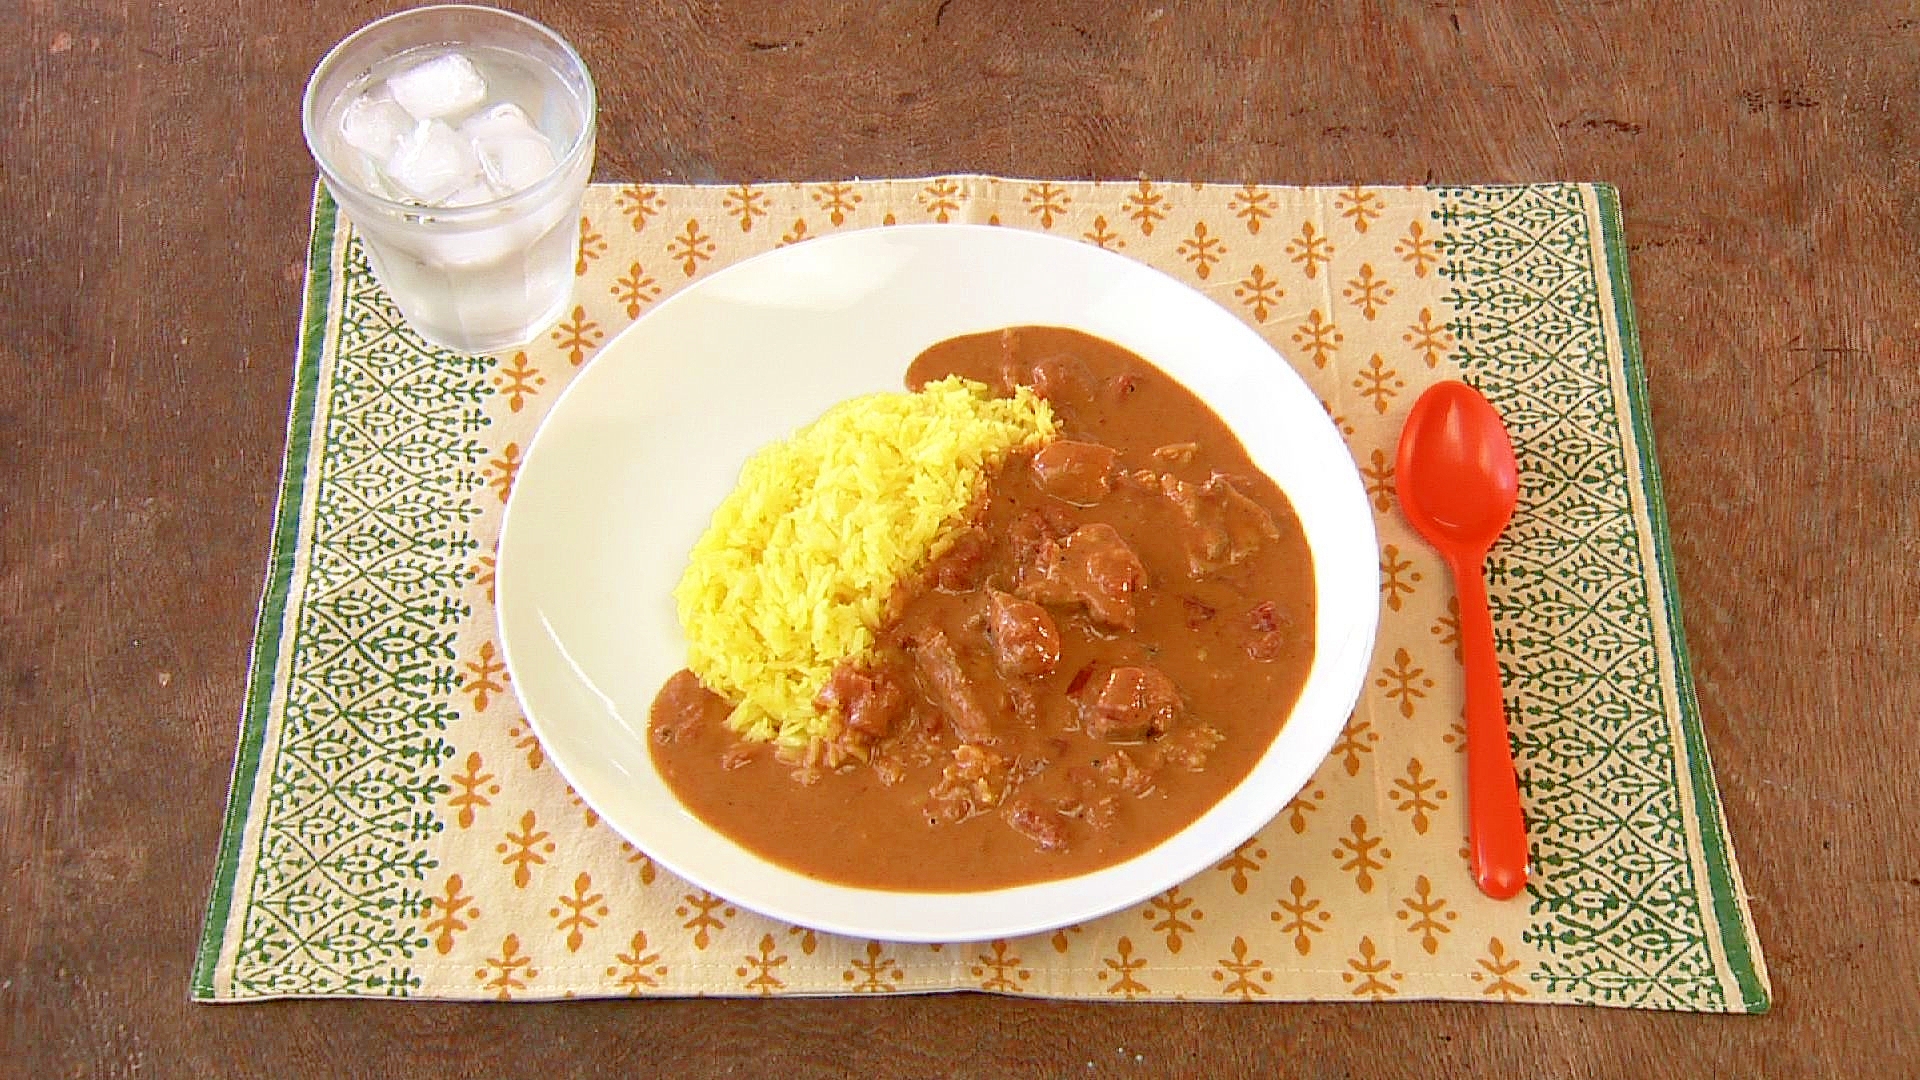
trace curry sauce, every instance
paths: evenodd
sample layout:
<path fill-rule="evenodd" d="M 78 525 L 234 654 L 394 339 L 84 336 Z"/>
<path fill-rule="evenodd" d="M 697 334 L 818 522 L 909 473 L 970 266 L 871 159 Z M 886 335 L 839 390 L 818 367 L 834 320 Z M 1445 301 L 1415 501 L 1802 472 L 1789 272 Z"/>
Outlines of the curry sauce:
<path fill-rule="evenodd" d="M 894 593 L 872 657 L 836 670 L 818 703 L 838 719 L 839 734 L 794 761 L 768 745 L 740 742 L 724 723 L 730 706 L 683 671 L 663 688 L 650 717 L 650 746 L 657 769 L 686 808 L 740 845 L 790 869 L 840 884 L 908 891 L 975 891 L 1079 875 L 1141 854 L 1190 824 L 1245 777 L 1273 740 L 1298 697 L 1313 656 L 1314 596 L 1308 545 L 1288 500 L 1205 403 L 1143 359 L 1111 343 L 1065 328 L 1025 327 L 956 338 L 930 347 L 907 370 L 909 388 L 955 373 L 1006 392 L 1027 384 L 1049 401 L 1062 430 L 1040 450 L 1017 453 L 989 476 L 984 493 L 930 565 Z"/>

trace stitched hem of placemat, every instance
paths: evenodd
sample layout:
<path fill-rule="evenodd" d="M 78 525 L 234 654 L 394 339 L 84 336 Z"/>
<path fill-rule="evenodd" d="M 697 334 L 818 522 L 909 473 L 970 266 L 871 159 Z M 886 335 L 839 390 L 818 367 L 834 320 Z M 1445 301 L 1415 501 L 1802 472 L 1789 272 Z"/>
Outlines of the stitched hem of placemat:
<path fill-rule="evenodd" d="M 1715 917 L 1721 931 L 1727 963 L 1736 980 L 1745 1011 L 1764 1014 L 1771 1006 L 1770 982 L 1744 900 L 1744 890 L 1731 856 L 1731 843 L 1704 734 L 1685 635 L 1674 555 L 1651 421 L 1649 390 L 1633 306 L 1619 194 L 1611 184 L 1595 184 L 1608 275 L 1611 279 L 1614 319 L 1622 354 L 1631 427 L 1643 465 L 1641 476 L 1654 544 L 1654 564 L 1660 576 L 1670 634 L 1668 642 L 1698 821 Z"/>
<path fill-rule="evenodd" d="M 549 1004 L 571 1000 L 622 1000 L 665 1001 L 704 998 L 726 1000 L 927 996 L 942 994 L 972 994 L 1045 1001 L 1126 1004 L 1165 1004 L 1179 1002 L 1215 1005 L 1247 1003 L 1278 1004 L 1398 1004 L 1434 1002 L 1555 1008 L 1598 1004 L 1536 998 L 1515 999 L 1493 995 L 1472 972 L 1429 973 L 1422 977 L 1479 989 L 1481 997 L 1459 996 L 1440 986 L 1386 997 L 1352 993 L 1347 996 L 1271 997 L 1151 991 L 1130 994 L 1109 990 L 1106 996 L 1038 988 L 1002 989 L 958 983 L 935 972 L 909 978 L 883 991 L 851 992 L 841 987 L 785 989 L 774 995 L 736 987 L 655 990 L 641 993 L 621 992 L 599 978 L 606 970 L 600 962 L 559 967 L 541 966 L 542 984 L 506 998 L 493 994 L 421 993 L 395 992 L 383 995 L 346 991 L 324 993 L 286 992 L 203 1000 L 209 1004 L 248 1004 L 292 1000 L 388 1000 L 467 1003 L 511 1002 Z M 737 961 L 715 959 L 708 962 L 681 964 L 678 970 L 698 976 L 703 973 L 737 974 Z M 1275 966 L 1276 974 L 1351 975 L 1350 969 L 1305 965 Z M 1216 972 L 1208 965 L 1155 965 L 1158 972 L 1194 975 Z M 1045 974 L 1063 979 L 1107 974 L 1094 967 L 1051 969 Z M 414 964 L 409 969 L 414 975 L 448 971 L 469 974 L 466 965 Z M 1642 1010 L 1710 1015 L 1690 1005 L 1639 1006 Z M 580 981 L 558 978 L 571 972 L 588 976 Z"/>
<path fill-rule="evenodd" d="M 223 946 L 268 722 L 275 672 L 283 642 L 282 628 L 294 573 L 300 528 L 299 513 L 303 502 L 329 305 L 332 292 L 332 252 L 337 221 L 336 206 L 322 184 L 316 182 L 310 221 L 311 232 L 304 286 L 305 294 L 279 493 L 270 545 L 269 568 L 258 609 L 246 693 L 214 881 L 207 903 L 203 934 L 192 977 L 191 994 L 195 1000 L 215 1000 L 214 978 Z"/>

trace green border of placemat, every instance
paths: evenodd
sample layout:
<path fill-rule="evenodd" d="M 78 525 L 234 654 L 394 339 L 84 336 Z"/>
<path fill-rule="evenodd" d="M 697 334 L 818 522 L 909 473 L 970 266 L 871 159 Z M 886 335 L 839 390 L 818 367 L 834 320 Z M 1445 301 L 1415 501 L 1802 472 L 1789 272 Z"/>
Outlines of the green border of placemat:
<path fill-rule="evenodd" d="M 316 183 L 310 223 L 311 233 L 305 279 L 305 297 L 282 474 L 271 542 L 271 565 L 258 609 L 241 733 L 231 779 L 216 872 L 192 982 L 195 997 L 212 997 L 215 971 L 224 942 L 268 721 L 274 680 L 285 635 L 281 632 L 295 569 L 314 420 L 333 283 L 333 249 L 338 208 L 323 184 Z"/>
<path fill-rule="evenodd" d="M 1747 922 L 1742 917 L 1728 831 L 1706 743 L 1683 622 L 1678 579 L 1651 419 L 1650 399 L 1629 278 L 1623 220 L 1617 189 L 1609 183 L 1594 184 L 1613 299 L 1613 316 L 1621 347 L 1631 424 L 1642 465 L 1642 488 L 1649 510 L 1655 560 L 1664 593 L 1680 719 L 1714 907 L 1729 966 L 1735 976 L 1744 1006 L 1751 1013 L 1766 1013 L 1772 1002 L 1755 960 L 1757 942 L 1748 941 Z"/>

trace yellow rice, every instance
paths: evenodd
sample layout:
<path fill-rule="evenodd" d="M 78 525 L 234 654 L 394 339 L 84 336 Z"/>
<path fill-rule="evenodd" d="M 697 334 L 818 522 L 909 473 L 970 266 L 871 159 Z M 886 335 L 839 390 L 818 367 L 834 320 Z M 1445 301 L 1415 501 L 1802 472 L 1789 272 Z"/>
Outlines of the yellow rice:
<path fill-rule="evenodd" d="M 736 704 L 728 723 L 743 737 L 797 748 L 833 733 L 835 719 L 818 714 L 813 702 L 837 663 L 867 654 L 889 593 L 902 578 L 925 565 L 980 490 L 986 473 L 1017 447 L 1036 445 L 1056 432 L 1056 422 L 1047 403 L 1022 386 L 1013 398 L 995 398 L 980 384 L 952 376 L 914 393 L 878 393 L 843 402 L 788 439 L 760 450 L 744 466 L 737 486 L 718 508 L 674 594 L 689 650 L 689 667 L 705 686 Z"/>

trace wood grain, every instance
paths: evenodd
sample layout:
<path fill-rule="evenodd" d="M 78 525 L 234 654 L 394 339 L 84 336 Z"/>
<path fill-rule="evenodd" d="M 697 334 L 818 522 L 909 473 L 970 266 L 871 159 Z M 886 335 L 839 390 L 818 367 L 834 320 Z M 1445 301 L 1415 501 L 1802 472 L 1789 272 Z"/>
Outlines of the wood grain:
<path fill-rule="evenodd" d="M 1082 1076 L 1701 1075 L 1720 1068 L 1777 1076 L 1904 1075 L 1920 1060 L 1920 821 L 1911 792 L 1920 767 L 1912 717 L 1920 664 L 1920 314 L 1920 10 L 1898 0 L 1659 3 L 1133 3 L 964 0 L 520 4 L 580 47 L 601 87 L 601 179 L 799 179 L 983 170 L 1015 175 L 1327 182 L 1606 180 L 1620 185 L 1689 636 L 1712 752 L 1777 990 L 1775 1011 L 1758 1019 L 1446 1004 L 1200 1007 L 1067 1004 L 959 995 L 897 1000 L 463 1006 L 338 1003 L 190 1006 L 185 990 L 219 829 L 283 438 L 312 171 L 296 122 L 304 75 L 331 43 L 393 5 L 22 0 L 0 34 L 0 940 L 0 1068 L 21 1075 L 468 1075 L 533 1069 L 557 1074 Z"/>

